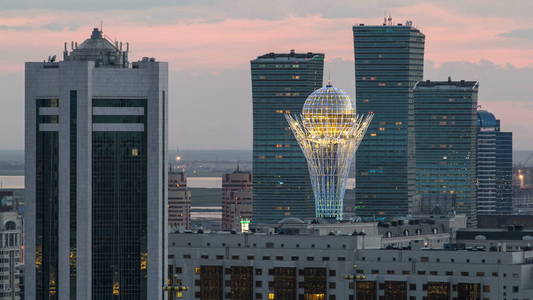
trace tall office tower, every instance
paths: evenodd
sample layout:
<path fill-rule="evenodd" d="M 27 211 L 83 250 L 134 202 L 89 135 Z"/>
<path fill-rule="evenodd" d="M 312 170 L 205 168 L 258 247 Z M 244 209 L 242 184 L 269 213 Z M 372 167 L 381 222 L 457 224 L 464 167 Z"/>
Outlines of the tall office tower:
<path fill-rule="evenodd" d="M 296 53 L 292 50 L 288 53 L 281 54 L 271 53 L 263 55 L 251 61 L 253 109 L 253 223 L 276 223 L 285 217 L 313 218 L 315 214 L 313 193 L 306 163 L 305 158 L 284 117 L 284 113 L 300 113 L 307 97 L 314 91 L 322 86 L 323 74 L 324 54 L 316 53 Z"/>
<path fill-rule="evenodd" d="M 26 266 L 25 272 L 26 299 L 126 299 L 130 300 L 163 299 L 162 287 L 166 278 L 167 178 L 167 63 L 145 58 L 132 64 L 128 63 L 128 46 L 108 41 L 99 29 L 94 29 L 90 38 L 69 51 L 65 43 L 64 61 L 57 62 L 53 56 L 48 62 L 26 62 L 25 79 L 25 151 L 26 219 L 25 226 Z"/>
<path fill-rule="evenodd" d="M 174 169 L 170 169 L 168 177 L 168 223 L 170 227 L 176 227 L 184 229 L 191 229 L 191 205 L 192 201 L 191 196 L 191 192 L 187 187 L 187 178 L 184 172 Z"/>
<path fill-rule="evenodd" d="M 0 277 L 0 300 L 14 300 L 23 299 L 21 296 L 20 282 L 22 274 L 20 268 L 22 261 L 23 248 L 22 241 L 23 234 L 22 233 L 22 218 L 16 211 L 5 211 L 0 213 L 0 270 L 4 273 Z"/>
<path fill-rule="evenodd" d="M 513 212 L 512 199 L 512 177 L 513 173 L 512 158 L 512 132 L 500 132 L 500 120 L 496 119 L 492 113 L 484 110 L 478 110 L 477 115 L 478 128 L 477 135 L 477 180 L 478 184 L 477 191 L 477 215 L 504 214 L 510 214 Z"/>
<path fill-rule="evenodd" d="M 252 174 L 249 172 L 243 172 L 238 168 L 232 173 L 225 174 L 222 178 L 222 230 L 233 230 L 239 232 L 244 232 L 248 231 L 249 224 L 252 218 Z"/>
<path fill-rule="evenodd" d="M 360 216 L 389 217 L 394 216 L 402 216 L 408 213 L 407 167 L 408 103 L 412 89 L 416 83 L 423 78 L 423 65 L 425 36 L 409 21 L 404 24 L 393 25 L 390 19 L 381 26 L 367 26 L 363 24 L 353 27 L 355 58 L 356 110 L 365 114 L 373 112 L 375 116 L 358 150 L 356 157 L 356 214 Z"/>
<path fill-rule="evenodd" d="M 409 163 L 411 167 L 409 179 L 409 188 L 413 193 L 412 203 L 422 202 L 445 203 L 455 203 L 457 212 L 467 214 L 469 225 L 475 225 L 476 207 L 476 147 L 478 83 L 474 81 L 452 81 L 450 77 L 447 81 L 420 81 L 413 90 L 413 103 L 409 123 L 410 133 L 409 137 L 410 147 Z"/>
<path fill-rule="evenodd" d="M 315 217 L 320 218 L 343 220 L 343 204 L 346 187 L 346 181 L 353 156 L 363 137 L 372 119 L 372 114 L 367 116 L 357 115 L 349 96 L 342 91 L 329 84 L 313 92 L 306 100 L 301 115 L 286 114 L 287 120 L 306 158 L 313 188 L 315 200 Z"/>

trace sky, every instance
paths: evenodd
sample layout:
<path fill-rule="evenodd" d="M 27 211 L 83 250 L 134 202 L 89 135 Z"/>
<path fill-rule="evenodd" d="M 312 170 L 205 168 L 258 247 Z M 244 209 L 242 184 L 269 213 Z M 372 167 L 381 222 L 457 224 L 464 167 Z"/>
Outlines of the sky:
<path fill-rule="evenodd" d="M 325 74 L 329 74 L 334 85 L 344 90 L 353 98 L 355 94 L 354 79 L 352 26 L 356 24 L 381 24 L 384 15 L 391 15 L 395 24 L 411 20 L 426 36 L 424 79 L 443 80 L 448 78 L 480 81 L 479 104 L 501 119 L 502 130 L 513 132 L 515 150 L 532 150 L 533 112 L 533 21 L 530 14 L 533 10 L 533 1 L 529 0 L 233 0 L 93 0 L 20 0 L 14 1 L 0 0 L 0 98 L 4 103 L 0 112 L 0 149 L 22 149 L 24 141 L 24 61 L 40 61 L 55 53 L 61 60 L 64 42 L 76 41 L 80 43 L 89 37 L 93 27 L 103 26 L 104 34 L 111 39 L 130 43 L 130 62 L 146 56 L 169 62 L 169 147 L 173 149 L 252 149 L 252 113 L 249 63 L 255 57 L 270 52 L 287 52 L 291 49 L 301 52 L 321 52 L 326 54 Z"/>

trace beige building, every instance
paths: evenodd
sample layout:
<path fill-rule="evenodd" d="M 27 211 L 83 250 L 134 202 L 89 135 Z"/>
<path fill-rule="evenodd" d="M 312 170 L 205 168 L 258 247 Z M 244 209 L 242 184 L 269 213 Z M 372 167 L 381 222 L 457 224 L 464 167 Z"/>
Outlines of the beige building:
<path fill-rule="evenodd" d="M 168 176 L 168 222 L 170 227 L 177 227 L 185 229 L 191 229 L 191 193 L 187 186 L 187 179 L 183 171 L 174 170 L 170 170 Z"/>
<path fill-rule="evenodd" d="M 247 231 L 252 215 L 252 176 L 250 172 L 246 172 L 240 171 L 238 167 L 233 173 L 225 174 L 222 180 L 222 230 L 233 230 L 238 232 Z"/>

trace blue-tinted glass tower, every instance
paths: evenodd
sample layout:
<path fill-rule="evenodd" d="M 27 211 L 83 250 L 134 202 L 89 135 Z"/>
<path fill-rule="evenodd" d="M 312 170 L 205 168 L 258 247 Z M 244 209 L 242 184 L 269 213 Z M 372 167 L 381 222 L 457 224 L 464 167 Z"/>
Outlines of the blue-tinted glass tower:
<path fill-rule="evenodd" d="M 477 215 L 503 214 L 512 214 L 512 132 L 500 132 L 500 120 L 496 119 L 492 113 L 481 109 L 477 114 L 478 120 L 477 147 L 477 179 L 478 183 L 477 196 Z"/>
<path fill-rule="evenodd" d="M 353 27 L 355 56 L 356 109 L 361 114 L 374 113 L 374 118 L 360 146 L 356 156 L 356 215 L 382 217 L 404 215 L 408 214 L 407 165 L 408 105 L 412 89 L 416 83 L 423 78 L 423 65 L 425 36 L 410 23 L 393 25 L 389 22 L 381 26 L 367 26 L 363 24 Z"/>
<path fill-rule="evenodd" d="M 476 174 L 476 153 L 477 105 L 478 83 L 474 81 L 450 81 L 421 81 L 415 86 L 413 94 L 413 103 L 410 117 L 409 128 L 410 153 L 409 160 L 410 169 L 409 188 L 413 195 L 411 199 L 412 203 L 454 203 L 457 212 L 467 214 L 471 225 L 475 224 Z"/>
<path fill-rule="evenodd" d="M 286 217 L 314 218 L 315 212 L 313 192 L 305 158 L 285 118 L 285 113 L 301 113 L 304 102 L 311 93 L 322 86 L 324 55 L 317 53 L 298 53 L 292 52 L 283 54 L 271 53 L 261 56 L 251 61 L 253 109 L 253 223 L 275 223 Z"/>

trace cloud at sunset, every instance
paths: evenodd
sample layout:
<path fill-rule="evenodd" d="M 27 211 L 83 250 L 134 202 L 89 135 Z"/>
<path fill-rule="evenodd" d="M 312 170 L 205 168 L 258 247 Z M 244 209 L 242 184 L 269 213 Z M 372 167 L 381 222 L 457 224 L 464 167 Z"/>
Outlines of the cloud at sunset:
<path fill-rule="evenodd" d="M 521 74 L 533 74 L 533 19 L 524 17 L 524 10 L 533 9 L 531 4 L 510 0 L 515 6 L 507 10 L 500 9 L 503 4 L 494 0 L 469 0 L 460 5 L 451 5 L 449 1 L 427 1 L 405 0 L 391 1 L 379 0 L 375 1 L 271 0 L 276 3 L 252 0 L 189 0 L 170 5 L 168 1 L 112 1 L 106 9 L 107 2 L 88 3 L 77 1 L 56 1 L 47 8 L 39 1 L 22 0 L 11 3 L 0 14 L 0 44 L 9 46 L 0 48 L 0 78 L 7 78 L 21 89 L 9 91 L 6 99 L 14 109 L 0 112 L 0 118 L 22 125 L 23 73 L 24 61 L 40 61 L 55 53 L 61 60 L 64 42 L 76 41 L 80 43 L 88 37 L 92 28 L 103 22 L 104 33 L 110 38 L 130 43 L 130 61 L 146 56 L 169 62 L 171 70 L 170 83 L 176 97 L 171 107 L 178 118 L 171 121 L 170 144 L 182 143 L 184 148 L 208 148 L 214 146 L 208 144 L 219 138 L 218 145 L 223 148 L 251 148 L 251 113 L 249 85 L 249 61 L 259 55 L 269 52 L 285 52 L 291 49 L 325 53 L 329 70 L 335 79 L 343 76 L 341 87 L 353 94 L 353 51 L 352 26 L 359 23 L 380 24 L 385 11 L 393 16 L 395 24 L 411 19 L 426 35 L 426 78 L 433 79 L 452 71 L 448 65 L 455 62 L 465 68 L 450 75 L 481 80 L 480 98 L 492 104 L 505 127 L 523 130 L 529 126 L 525 121 L 511 120 L 512 111 L 497 101 L 530 101 L 532 92 L 521 91 L 515 80 L 508 80 L 509 76 L 520 80 Z M 195 129 L 188 125 L 196 122 L 191 116 L 198 107 L 195 102 L 217 105 L 225 102 L 234 107 L 233 114 L 223 115 L 213 114 L 212 121 L 213 125 Z M 176 91 L 188 86 L 200 87 L 208 85 L 220 89 L 217 93 L 191 94 L 180 100 Z M 23 147 L 22 128 L 19 137 L 1 141 L 17 148 Z M 524 141 L 519 147 L 533 149 L 533 142 Z M 503 95 L 498 90 L 513 90 L 513 96 Z M 533 108 L 525 105 L 522 110 L 533 114 Z M 235 88 L 220 87 L 219 83 L 232 84 Z M 4 133 L 0 127 L 0 139 L 8 139 Z M 492 85 L 507 85 L 512 88 L 496 88 Z M 8 89 L 8 84 L 2 81 L 3 88 Z M 491 1 L 494 5 L 480 5 Z M 218 129 L 228 123 L 224 131 Z M 215 140 L 207 140 L 213 134 Z"/>

